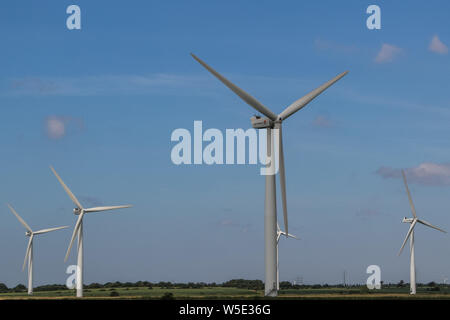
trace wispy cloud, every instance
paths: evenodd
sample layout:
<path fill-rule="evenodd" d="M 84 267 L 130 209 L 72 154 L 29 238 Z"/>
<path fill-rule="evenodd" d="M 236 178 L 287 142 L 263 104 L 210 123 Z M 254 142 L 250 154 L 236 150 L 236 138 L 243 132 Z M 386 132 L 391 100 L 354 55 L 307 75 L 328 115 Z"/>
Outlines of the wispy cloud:
<path fill-rule="evenodd" d="M 82 119 L 66 116 L 57 116 L 53 115 L 46 118 L 44 122 L 44 129 L 47 137 L 52 140 L 59 140 L 65 137 L 69 132 L 73 132 L 75 130 L 79 131 L 83 130 L 84 126 Z"/>
<path fill-rule="evenodd" d="M 448 47 L 441 41 L 437 35 L 434 35 L 429 45 L 429 50 L 436 53 L 441 54 L 447 54 L 448 52 Z"/>
<path fill-rule="evenodd" d="M 29 77 L 10 79 L 6 87 L 0 88 L 1 94 L 20 95 L 61 96 L 87 96 L 117 94 L 133 94 L 162 93 L 183 93 L 180 89 L 189 89 L 202 86 L 203 88 L 210 86 L 210 79 L 204 76 L 165 74 L 152 74 L 150 75 L 110 75 L 67 77 Z M 184 91 L 185 94 L 190 91 Z"/>
<path fill-rule="evenodd" d="M 402 51 L 402 49 L 393 45 L 384 43 L 381 48 L 376 57 L 375 60 L 376 63 L 385 63 L 392 62 Z"/>
<path fill-rule="evenodd" d="M 219 222 L 220 227 L 221 226 L 226 227 L 230 227 L 238 229 L 243 232 L 245 233 L 248 232 L 248 231 L 251 226 L 251 224 L 242 224 L 231 219 L 224 219 Z"/>
<path fill-rule="evenodd" d="M 45 79 L 37 77 L 23 77 L 25 78 L 14 79 L 10 81 L 10 87 L 13 91 L 24 92 L 33 92 L 41 94 L 47 94 L 55 92 L 58 90 L 58 86 L 53 79 Z"/>
<path fill-rule="evenodd" d="M 87 207 L 94 207 L 103 206 L 104 204 L 102 200 L 96 197 L 90 196 L 79 196 L 81 203 Z"/>
<path fill-rule="evenodd" d="M 314 40 L 314 46 L 317 50 L 322 51 L 330 51 L 338 53 L 348 54 L 355 53 L 359 51 L 358 47 L 354 45 L 350 45 L 338 43 L 333 41 L 318 38 Z"/>
<path fill-rule="evenodd" d="M 433 103 L 428 102 L 424 102 L 424 103 L 406 99 L 402 97 L 391 96 L 376 94 L 371 93 L 373 92 L 364 92 L 355 90 L 352 88 L 347 87 L 338 91 L 342 96 L 354 102 L 370 105 L 388 106 L 393 108 L 397 108 L 411 111 L 418 112 L 435 113 L 441 116 L 450 117 L 450 110 L 449 106 L 445 104 L 441 105 L 436 105 Z"/>
<path fill-rule="evenodd" d="M 81 96 L 110 95 L 123 94 L 131 95 L 150 94 L 167 94 L 179 96 L 191 95 L 214 96 L 223 96 L 232 97 L 233 95 L 217 81 L 208 74 L 200 75 L 170 75 L 155 75 L 144 76 L 129 76 L 125 75 L 109 76 L 97 76 L 54 78 L 56 77 L 27 78 L 10 80 L 7 88 L 0 83 L 0 95 L 34 96 L 38 95 Z M 308 79 L 293 77 L 275 77 L 255 75 L 229 74 L 224 75 L 258 98 L 262 103 L 267 103 L 262 93 L 269 92 L 271 99 L 277 103 L 288 96 L 292 95 L 292 100 L 286 100 L 286 105 L 299 97 L 291 94 L 298 92 L 307 92 L 325 78 Z M 428 102 L 422 103 L 416 101 L 382 95 L 376 95 L 371 92 L 363 92 L 347 87 L 344 82 L 333 90 L 336 94 L 351 101 L 366 104 L 387 106 L 429 113 L 433 112 L 445 116 L 450 116 L 450 110 L 447 105 L 437 106 Z M 319 116 L 316 125 L 327 124 Z M 242 113 L 247 114 L 246 110 L 242 107 Z"/>
<path fill-rule="evenodd" d="M 332 127 L 333 123 L 332 122 L 327 116 L 323 115 L 318 115 L 313 121 L 313 126 L 323 128 L 328 128 Z"/>
<path fill-rule="evenodd" d="M 429 162 L 425 162 L 416 167 L 409 168 L 405 169 L 405 173 L 409 182 L 419 184 L 431 186 L 443 186 L 450 185 L 450 163 L 443 163 L 441 164 Z M 401 178 L 401 169 L 382 166 L 375 172 L 383 178 L 387 179 L 392 178 Z"/>
<path fill-rule="evenodd" d="M 372 208 L 361 208 L 357 210 L 356 215 L 358 217 L 365 219 L 375 218 L 383 215 L 380 211 Z"/>

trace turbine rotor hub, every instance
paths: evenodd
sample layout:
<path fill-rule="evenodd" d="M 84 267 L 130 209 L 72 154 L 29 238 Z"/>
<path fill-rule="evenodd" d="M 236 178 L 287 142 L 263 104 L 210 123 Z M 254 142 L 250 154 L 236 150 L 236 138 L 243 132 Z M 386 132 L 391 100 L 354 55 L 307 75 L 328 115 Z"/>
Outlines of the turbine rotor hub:
<path fill-rule="evenodd" d="M 74 207 L 73 212 L 75 215 L 80 215 L 81 213 L 81 209 L 79 208 L 75 208 Z"/>

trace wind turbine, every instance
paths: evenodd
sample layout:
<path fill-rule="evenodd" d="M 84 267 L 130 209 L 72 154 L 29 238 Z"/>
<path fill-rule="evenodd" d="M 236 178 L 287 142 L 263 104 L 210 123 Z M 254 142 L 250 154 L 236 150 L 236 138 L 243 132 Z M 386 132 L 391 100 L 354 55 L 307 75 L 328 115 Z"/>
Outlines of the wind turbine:
<path fill-rule="evenodd" d="M 274 113 L 252 96 L 237 86 L 221 75 L 199 58 L 191 53 L 192 57 L 231 90 L 252 107 L 267 117 L 266 119 L 258 115 L 251 118 L 252 126 L 257 129 L 267 129 L 267 163 L 273 164 L 274 156 L 273 147 L 274 138 L 272 131 L 275 129 L 278 134 L 279 158 L 278 160 L 279 164 L 280 182 L 284 221 L 285 232 L 288 233 L 288 223 L 286 193 L 286 183 L 283 148 L 282 137 L 282 122 L 290 116 L 305 106 L 329 87 L 348 73 L 348 71 L 342 73 L 294 102 L 278 115 Z M 265 251 L 265 296 L 277 296 L 277 264 L 276 260 L 277 248 L 277 224 L 275 171 L 265 177 Z"/>
<path fill-rule="evenodd" d="M 416 224 L 419 223 L 445 233 L 445 231 L 417 217 L 416 212 L 409 189 L 404 171 L 402 169 L 402 174 L 410 205 L 413 216 L 413 218 L 408 218 L 404 217 L 402 221 L 404 223 L 409 223 L 411 224 L 404 241 L 399 251 L 398 255 L 400 255 L 408 239 L 410 239 L 410 294 L 416 294 L 416 273 L 415 268 L 414 245 L 414 229 Z"/>
<path fill-rule="evenodd" d="M 78 245 L 77 268 L 76 279 L 77 297 L 83 297 L 83 218 L 85 213 L 89 213 L 105 211 L 117 209 L 128 208 L 132 205 L 112 206 L 107 206 L 88 208 L 84 208 L 75 196 L 66 185 L 52 166 L 50 166 L 52 171 L 64 189 L 76 206 L 73 210 L 74 214 L 79 216 L 76 222 L 71 240 L 64 261 L 67 261 L 69 255 L 74 241 L 75 237 L 78 236 Z"/>
<path fill-rule="evenodd" d="M 22 270 L 24 270 L 28 259 L 28 295 L 33 295 L 33 240 L 35 235 L 43 234 L 61 229 L 68 228 L 68 226 L 66 226 L 44 229 L 33 232 L 29 226 L 19 215 L 12 206 L 8 204 L 8 206 L 12 213 L 16 216 L 19 221 L 27 230 L 25 234 L 29 239 L 25 257 Z"/>
<path fill-rule="evenodd" d="M 277 258 L 277 290 L 279 290 L 279 241 L 282 235 L 286 236 L 287 238 L 291 237 L 290 238 L 298 239 L 297 237 L 291 234 L 289 234 L 281 230 L 277 222 Z"/>

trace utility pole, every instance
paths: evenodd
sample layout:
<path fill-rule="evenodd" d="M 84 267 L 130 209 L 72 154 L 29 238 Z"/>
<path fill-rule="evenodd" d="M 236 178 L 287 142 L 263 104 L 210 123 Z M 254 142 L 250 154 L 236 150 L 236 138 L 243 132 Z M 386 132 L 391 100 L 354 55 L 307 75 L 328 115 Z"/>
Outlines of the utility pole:
<path fill-rule="evenodd" d="M 346 287 L 346 272 L 344 269 L 343 276 L 343 286 Z"/>

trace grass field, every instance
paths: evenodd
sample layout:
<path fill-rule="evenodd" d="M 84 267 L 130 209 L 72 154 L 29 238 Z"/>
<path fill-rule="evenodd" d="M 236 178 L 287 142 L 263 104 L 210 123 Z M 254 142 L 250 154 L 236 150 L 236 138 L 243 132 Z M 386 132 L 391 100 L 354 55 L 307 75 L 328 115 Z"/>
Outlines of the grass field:
<path fill-rule="evenodd" d="M 131 287 L 127 288 L 84 289 L 85 299 L 160 299 L 165 295 L 172 294 L 174 299 L 263 299 L 263 292 L 259 290 L 258 291 L 245 289 L 222 287 L 209 287 L 197 289 L 170 289 L 155 287 L 151 289 L 144 287 Z M 440 291 L 430 291 L 425 288 L 418 288 L 418 293 L 414 296 L 410 296 L 408 288 L 387 288 L 379 290 L 370 291 L 359 288 L 331 288 L 309 289 L 299 289 L 281 290 L 277 299 L 450 299 L 450 290 L 442 287 Z M 29 297 L 26 293 L 0 293 L 0 300 L 13 299 L 75 299 L 75 290 L 62 290 L 60 291 L 49 291 L 35 292 L 33 296 Z M 118 296 L 111 296 L 112 291 L 118 294 Z"/>

